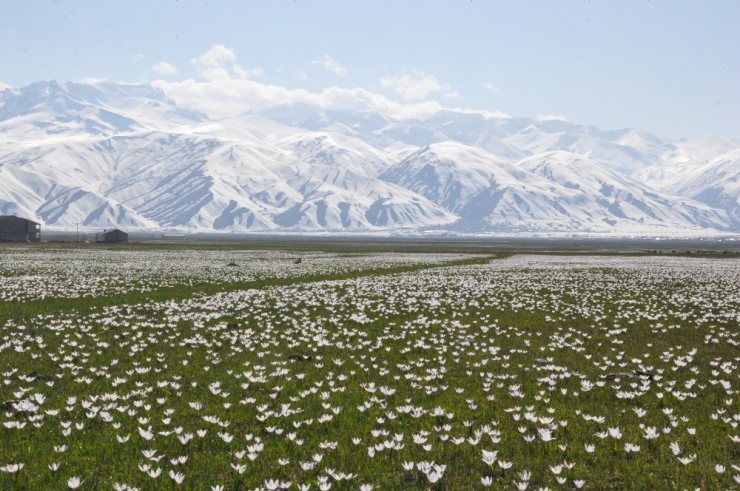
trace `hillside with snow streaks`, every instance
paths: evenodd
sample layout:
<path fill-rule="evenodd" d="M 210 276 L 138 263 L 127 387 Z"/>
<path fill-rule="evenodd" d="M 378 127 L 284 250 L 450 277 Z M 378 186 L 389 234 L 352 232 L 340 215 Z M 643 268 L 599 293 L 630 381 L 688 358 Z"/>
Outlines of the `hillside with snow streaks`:
<path fill-rule="evenodd" d="M 397 120 L 380 113 L 321 109 L 303 104 L 286 105 L 218 120 L 177 105 L 160 89 L 144 84 L 119 84 L 106 81 L 63 83 L 52 81 L 0 92 L 0 214 L 15 214 L 40 221 L 45 227 L 70 229 L 78 223 L 88 227 L 149 230 L 389 233 L 413 233 L 433 230 L 466 233 L 513 232 L 587 232 L 632 235 L 726 233 L 740 230 L 740 138 L 671 141 L 636 129 L 604 130 L 553 119 L 494 116 L 467 111 L 443 110 L 424 120 Z"/>

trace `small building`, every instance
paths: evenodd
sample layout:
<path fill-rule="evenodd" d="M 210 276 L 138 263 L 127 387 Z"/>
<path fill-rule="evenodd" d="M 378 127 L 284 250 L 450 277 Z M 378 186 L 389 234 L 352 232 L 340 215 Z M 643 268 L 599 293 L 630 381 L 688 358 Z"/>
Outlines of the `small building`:
<path fill-rule="evenodd" d="M 5 215 L 0 215 L 0 242 L 40 242 L 40 224 L 33 221 L 15 216 Z"/>
<path fill-rule="evenodd" d="M 118 229 L 114 229 L 109 231 L 106 230 L 101 233 L 97 233 L 95 241 L 97 243 L 128 243 L 129 239 L 129 235 L 126 233 Z"/>

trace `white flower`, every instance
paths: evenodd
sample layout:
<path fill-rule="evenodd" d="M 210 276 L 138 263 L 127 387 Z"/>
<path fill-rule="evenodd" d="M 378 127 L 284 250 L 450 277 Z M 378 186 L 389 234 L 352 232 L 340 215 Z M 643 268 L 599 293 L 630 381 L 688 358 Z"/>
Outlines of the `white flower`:
<path fill-rule="evenodd" d="M 640 446 L 631 444 L 632 443 L 625 443 L 624 449 L 626 453 L 635 452 L 639 452 L 640 450 Z"/>
<path fill-rule="evenodd" d="M 76 477 L 70 477 L 67 483 L 67 484 L 70 489 L 75 489 L 79 487 L 84 481 L 81 481 L 80 478 Z"/>
<path fill-rule="evenodd" d="M 442 473 L 432 472 L 426 475 L 430 483 L 434 484 L 442 478 Z"/>
<path fill-rule="evenodd" d="M 482 450 L 483 457 L 483 461 L 486 465 L 492 466 L 496 460 L 498 451 L 490 451 Z"/>
<path fill-rule="evenodd" d="M 678 459 L 683 465 L 687 465 L 696 459 L 696 454 L 693 454 L 687 457 L 679 457 Z"/>
<path fill-rule="evenodd" d="M 172 470 L 170 470 L 168 474 L 177 484 L 181 484 L 184 480 L 185 476 L 183 473 L 176 473 Z"/>
<path fill-rule="evenodd" d="M 681 452 L 678 442 L 673 442 L 670 444 L 670 448 L 672 452 L 675 456 L 678 456 Z"/>

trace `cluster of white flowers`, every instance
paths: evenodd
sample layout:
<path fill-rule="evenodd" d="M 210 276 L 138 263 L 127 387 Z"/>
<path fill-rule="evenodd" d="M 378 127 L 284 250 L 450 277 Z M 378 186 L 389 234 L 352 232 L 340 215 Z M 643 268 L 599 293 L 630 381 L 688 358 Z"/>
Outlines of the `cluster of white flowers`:
<path fill-rule="evenodd" d="M 345 273 L 370 269 L 381 269 L 420 264 L 441 264 L 466 257 L 458 254 L 343 254 L 314 252 L 290 253 L 282 251 L 169 250 L 165 249 L 137 250 L 91 248 L 87 249 L 11 249 L 0 254 L 0 301 L 24 301 L 51 298 L 76 298 L 112 296 L 136 292 L 149 292 L 158 289 L 208 284 L 238 284 L 270 279 L 280 279 L 307 276 Z M 302 263 L 294 264 L 299 257 Z"/>
<path fill-rule="evenodd" d="M 70 488 L 107 478 L 116 489 L 146 489 L 166 479 L 169 485 L 218 490 L 244 482 L 257 489 L 424 489 L 435 485 L 531 488 L 555 486 L 587 487 L 605 461 L 620 459 L 639 479 L 644 461 L 668 467 L 672 479 L 706 479 L 705 474 L 681 471 L 688 466 L 709 468 L 717 487 L 731 487 L 740 474 L 724 473 L 738 453 L 740 416 L 735 409 L 740 313 L 740 261 L 711 259 L 516 256 L 480 265 L 438 267 L 405 273 L 265 287 L 169 301 L 103 307 L 89 314 L 44 315 L 21 323 L 10 319 L 0 329 L 0 402 L 5 401 L 2 474 L 12 480 L 27 474 L 64 473 Z M 91 460 L 88 441 L 114 448 L 114 453 L 135 471 L 103 476 L 81 466 Z M 527 456 L 534 455 L 548 466 L 534 469 Z M 443 263 L 447 256 L 408 261 Z M 39 441 L 38 449 L 29 452 L 27 441 Z M 269 252 L 281 262 L 289 256 Z"/>

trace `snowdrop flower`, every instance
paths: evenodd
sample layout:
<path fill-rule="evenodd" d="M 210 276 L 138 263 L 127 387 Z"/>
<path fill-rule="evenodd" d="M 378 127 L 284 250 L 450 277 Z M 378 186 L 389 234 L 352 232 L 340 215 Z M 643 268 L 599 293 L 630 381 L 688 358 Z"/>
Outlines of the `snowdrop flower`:
<path fill-rule="evenodd" d="M 680 455 L 681 451 L 682 451 L 679 446 L 678 442 L 673 442 L 670 444 L 670 448 L 673 454 L 676 456 Z"/>
<path fill-rule="evenodd" d="M 84 481 L 81 481 L 80 478 L 76 477 L 70 477 L 67 483 L 67 484 L 70 489 L 75 489 L 79 487 Z"/>
<path fill-rule="evenodd" d="M 656 428 L 654 427 L 646 427 L 643 436 L 644 438 L 649 440 L 653 439 L 657 439 L 659 437 L 659 433 L 658 433 Z"/>
<path fill-rule="evenodd" d="M 696 454 L 693 454 L 687 457 L 678 457 L 678 459 L 683 465 L 687 465 L 692 462 L 696 459 Z"/>
<path fill-rule="evenodd" d="M 170 470 L 168 474 L 177 484 L 181 484 L 184 480 L 185 476 L 183 473 L 176 473 L 172 470 Z"/>
<path fill-rule="evenodd" d="M 715 466 L 715 470 L 717 473 L 722 474 L 725 472 L 725 466 L 721 465 L 722 464 L 718 464 L 716 465 Z"/>
<path fill-rule="evenodd" d="M 432 472 L 426 475 L 430 483 L 433 484 L 440 480 L 442 477 L 442 473 Z"/>
<path fill-rule="evenodd" d="M 7 473 L 15 473 L 22 469 L 23 468 L 25 464 L 24 463 L 21 463 L 17 464 L 9 464 L 0 468 L 0 471 Z"/>
<path fill-rule="evenodd" d="M 496 460 L 498 451 L 490 451 L 482 450 L 483 458 L 483 462 L 488 465 L 492 466 Z"/>
<path fill-rule="evenodd" d="M 640 446 L 631 444 L 629 443 L 625 443 L 624 449 L 626 453 L 635 452 L 639 452 L 640 450 Z"/>

